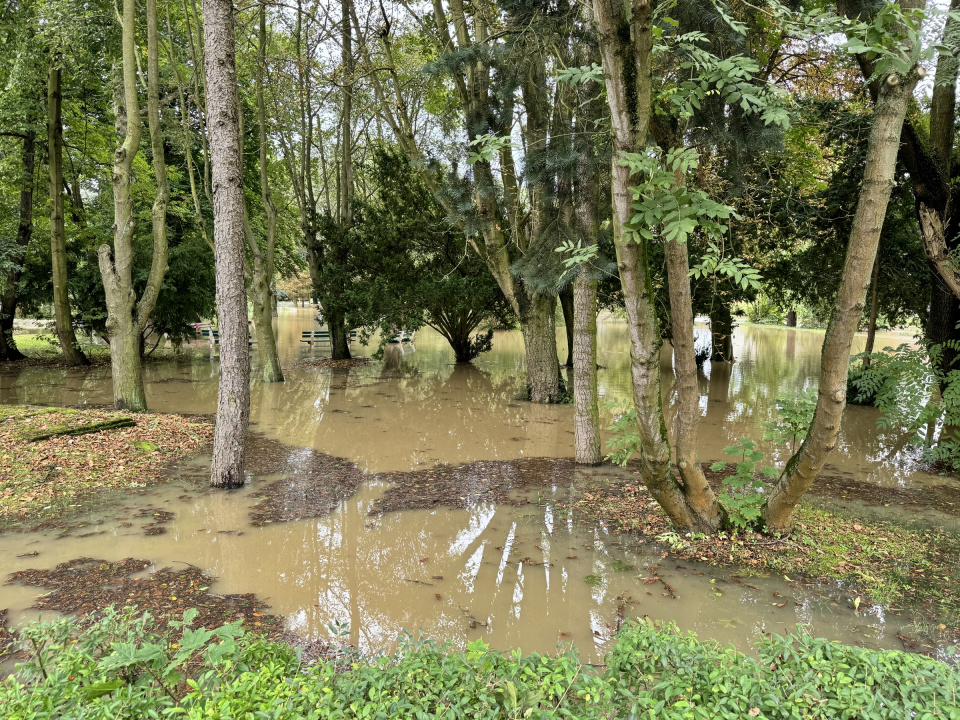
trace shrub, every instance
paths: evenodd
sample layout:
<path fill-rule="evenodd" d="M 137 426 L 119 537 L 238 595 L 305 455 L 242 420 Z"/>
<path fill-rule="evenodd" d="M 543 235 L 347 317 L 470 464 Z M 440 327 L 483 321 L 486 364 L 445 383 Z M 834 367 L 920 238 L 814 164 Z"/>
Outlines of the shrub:
<path fill-rule="evenodd" d="M 404 637 L 394 655 L 369 657 L 350 655 L 306 668 L 292 649 L 245 634 L 234 624 L 217 631 L 190 628 L 190 617 L 164 634 L 152 631 L 150 617 L 110 611 L 82 633 L 73 620 L 29 625 L 22 635 L 33 656 L 0 685 L 0 708 L 9 720 L 152 718 L 219 718 L 225 720 L 352 718 L 644 718 L 666 720 L 751 717 L 790 720 L 808 718 L 931 718 L 960 719 L 960 676 L 954 668 L 935 660 L 897 651 L 876 651 L 846 646 L 804 635 L 761 638 L 755 659 L 733 649 L 642 620 L 625 624 L 602 672 L 581 662 L 573 649 L 554 655 L 493 652 L 481 639 L 468 643 L 465 650 Z"/>

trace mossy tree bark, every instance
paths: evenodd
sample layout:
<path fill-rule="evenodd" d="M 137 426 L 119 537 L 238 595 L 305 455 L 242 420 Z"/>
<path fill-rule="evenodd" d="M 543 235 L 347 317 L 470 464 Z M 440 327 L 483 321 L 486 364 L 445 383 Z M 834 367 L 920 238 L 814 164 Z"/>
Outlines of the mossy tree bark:
<path fill-rule="evenodd" d="M 158 21 L 156 0 L 146 1 L 147 53 L 147 116 L 151 142 L 151 158 L 157 189 L 152 211 L 153 256 L 145 288 L 138 302 L 133 285 L 133 241 L 135 226 L 132 189 L 134 162 L 140 147 L 141 133 L 140 108 L 137 85 L 135 0 L 124 0 L 121 17 L 122 77 L 122 98 L 117 101 L 117 128 L 124 138 L 114 154 L 113 173 L 114 207 L 113 248 L 106 244 L 99 246 L 98 257 L 108 312 L 106 326 L 110 341 L 114 404 L 116 408 L 141 412 L 147 409 L 141 362 L 142 338 L 156 304 L 167 267 L 168 254 L 166 220 L 170 194 L 164 151 L 164 137 L 160 122 L 159 57 Z"/>
<path fill-rule="evenodd" d="M 247 309 L 244 275 L 244 206 L 241 140 L 239 130 L 239 109 L 235 55 L 235 36 L 232 0 L 203 0 L 205 67 L 211 155 L 216 275 L 216 296 L 220 329 L 220 371 L 211 478 L 213 487 L 230 488 L 242 486 L 244 482 L 243 470 L 250 403 L 250 374 Z"/>
<path fill-rule="evenodd" d="M 0 361 L 11 361 L 21 359 L 25 356 L 18 350 L 13 335 L 13 329 L 17 306 L 19 301 L 19 285 L 22 272 L 22 260 L 31 239 L 33 230 L 34 191 L 36 156 L 36 131 L 29 130 L 24 133 L 21 154 L 21 179 L 18 220 L 16 240 L 16 253 L 12 258 L 14 265 L 8 272 L 3 284 L 4 289 L 0 297 Z"/>
<path fill-rule="evenodd" d="M 88 360 L 79 345 L 74 328 L 68 290 L 64 205 L 63 171 L 62 76 L 61 59 L 55 55 L 49 68 L 47 101 L 48 109 L 48 155 L 50 210 L 50 237 L 55 328 L 65 362 L 70 366 L 89 365 Z"/>
<path fill-rule="evenodd" d="M 763 515 L 767 530 L 773 533 L 785 533 L 791 531 L 794 508 L 818 476 L 837 441 L 846 397 L 847 373 L 853 340 L 862 316 L 867 291 L 893 182 L 905 114 L 918 78 L 915 69 L 906 78 L 893 74 L 880 79 L 864 169 L 864 176 L 852 225 L 842 279 L 823 345 L 818 400 L 813 420 L 806 437 L 798 451 L 788 462 L 784 471 L 769 496 Z"/>

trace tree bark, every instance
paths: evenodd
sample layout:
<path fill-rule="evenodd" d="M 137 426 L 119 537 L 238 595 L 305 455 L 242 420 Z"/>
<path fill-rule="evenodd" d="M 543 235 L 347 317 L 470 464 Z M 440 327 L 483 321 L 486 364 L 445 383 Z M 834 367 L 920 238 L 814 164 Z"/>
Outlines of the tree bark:
<path fill-rule="evenodd" d="M 574 327 L 575 323 L 574 314 L 574 307 L 575 303 L 573 286 L 571 284 L 563 288 L 558 295 L 564 320 L 566 340 L 567 342 L 567 358 L 565 366 L 573 368 L 574 363 Z"/>
<path fill-rule="evenodd" d="M 559 366 L 556 343 L 555 313 L 557 300 L 556 296 L 532 295 L 524 299 L 521 318 L 521 329 L 524 341 L 531 403 L 556 403 L 559 399 Z"/>
<path fill-rule="evenodd" d="M 698 372 L 695 356 L 692 299 L 690 286 L 688 244 L 665 240 L 665 255 L 668 277 L 671 319 L 673 330 L 674 362 L 677 386 L 676 439 L 676 460 L 683 486 L 686 504 L 697 517 L 697 525 L 702 528 L 719 529 L 721 520 L 717 498 L 707 482 L 698 457 L 698 430 L 700 414 Z"/>
<path fill-rule="evenodd" d="M 730 362 L 734 361 L 733 352 L 733 320 L 729 305 L 720 298 L 714 298 L 715 305 L 710 317 L 711 321 L 712 351 L 711 362 Z"/>
<path fill-rule="evenodd" d="M 220 330 L 220 369 L 217 410 L 210 484 L 215 487 L 233 488 L 244 484 L 243 470 L 250 401 L 250 373 L 246 300 L 244 277 L 244 208 L 241 142 L 239 132 L 233 3 L 229 0 L 203 0 L 205 66 L 211 154 L 217 301 Z"/>
<path fill-rule="evenodd" d="M 132 187 L 134 177 L 133 164 L 140 147 L 141 125 L 137 81 L 135 0 L 124 0 L 121 19 L 122 75 L 122 99 L 118 98 L 116 125 L 123 138 L 114 155 L 113 168 L 114 211 L 113 248 L 104 243 L 98 250 L 98 259 L 107 305 L 106 327 L 110 342 L 114 405 L 118 409 L 144 412 L 147 407 L 141 364 L 142 334 L 146 329 L 157 301 L 167 267 L 166 217 L 170 194 L 164 154 L 164 142 L 159 113 L 159 45 L 156 0 L 147 0 L 148 65 L 147 70 L 148 122 L 151 139 L 152 162 L 158 191 L 152 210 L 153 255 L 146 285 L 138 303 L 133 285 L 133 239 L 135 228 Z"/>
<path fill-rule="evenodd" d="M 264 96 L 264 75 L 266 71 L 266 3 L 261 1 L 259 12 L 259 49 L 256 82 L 256 93 L 258 120 L 261 197 L 267 220 L 266 248 L 261 255 L 258 246 L 253 254 L 252 292 L 253 300 L 253 319 L 262 378 L 264 382 L 283 382 L 284 378 L 279 359 L 276 338 L 273 328 L 273 318 L 275 314 L 275 294 L 273 288 L 277 219 L 277 212 L 272 200 L 270 188 L 266 126 L 266 112 Z"/>
<path fill-rule="evenodd" d="M 817 407 L 808 434 L 797 453 L 789 460 L 783 473 L 769 496 L 764 515 L 767 531 L 774 533 L 785 533 L 791 531 L 793 510 L 818 476 L 837 441 L 846 395 L 848 365 L 853 341 L 862 315 L 868 285 L 891 192 L 905 114 L 917 80 L 916 71 L 905 78 L 892 75 L 880 79 L 859 199 L 853 221 L 841 284 L 823 345 Z"/>
<path fill-rule="evenodd" d="M 48 156 L 50 208 L 50 238 L 52 266 L 53 297 L 56 331 L 65 363 L 70 366 L 89 365 L 88 360 L 80 347 L 75 334 L 68 291 L 64 206 L 63 172 L 62 161 L 63 150 L 62 105 L 62 70 L 56 57 L 50 66 L 48 76 Z"/>
<path fill-rule="evenodd" d="M 641 238 L 633 239 L 629 227 L 633 215 L 630 170 L 620 162 L 622 154 L 640 152 L 646 147 L 650 118 L 652 73 L 652 6 L 649 0 L 636 0 L 628 9 L 618 0 L 593 0 L 593 21 L 597 32 L 613 132 L 613 154 L 611 180 L 614 217 L 614 241 L 630 335 L 632 376 L 637 420 L 636 430 L 640 439 L 639 459 L 642 479 L 679 532 L 712 531 L 716 524 L 712 521 L 704 524 L 689 504 L 671 466 L 671 455 L 660 391 L 660 349 L 662 344 L 653 299 L 653 292 L 646 244 Z"/>
<path fill-rule="evenodd" d="M 583 265 L 573 280 L 573 380 L 575 460 L 578 464 L 597 465 L 602 462 L 597 380 L 597 281 L 592 275 L 589 265 Z"/>
<path fill-rule="evenodd" d="M 873 267 L 870 284 L 871 301 L 870 302 L 870 310 L 865 347 L 864 351 L 867 355 L 863 359 L 862 365 L 864 369 L 870 368 L 870 355 L 874 349 L 877 326 L 878 308 L 878 294 L 880 263 L 880 256 L 878 251 Z"/>
<path fill-rule="evenodd" d="M 13 258 L 14 266 L 7 274 L 4 284 L 4 290 L 0 298 L 0 361 L 14 361 L 25 357 L 17 348 L 13 335 L 14 322 L 19 298 L 19 285 L 22 272 L 22 263 L 28 246 L 32 237 L 34 200 L 34 179 L 36 160 L 36 131 L 30 130 L 24 134 L 21 156 L 21 183 L 16 245 L 16 254 Z"/>

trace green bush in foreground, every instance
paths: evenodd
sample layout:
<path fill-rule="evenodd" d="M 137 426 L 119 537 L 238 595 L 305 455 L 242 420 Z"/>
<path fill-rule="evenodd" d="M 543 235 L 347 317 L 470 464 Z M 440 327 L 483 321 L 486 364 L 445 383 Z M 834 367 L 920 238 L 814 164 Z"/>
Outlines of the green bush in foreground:
<path fill-rule="evenodd" d="M 23 644 L 34 656 L 0 685 L 0 715 L 11 720 L 153 718 L 248 720 L 339 718 L 652 718 L 667 720 L 694 718 L 821 718 L 960 719 L 960 673 L 942 662 L 901 652 L 864 650 L 802 635 L 762 639 L 757 658 L 644 621 L 626 624 L 603 669 L 584 665 L 573 650 L 557 656 L 495 652 L 477 640 L 464 651 L 405 638 L 397 654 L 377 657 L 345 657 L 306 668 L 292 649 L 245 633 L 235 624 L 213 631 L 191 628 L 193 612 L 162 634 L 151 631 L 151 617 L 111 610 L 81 634 L 72 620 L 33 624 L 25 629 Z"/>

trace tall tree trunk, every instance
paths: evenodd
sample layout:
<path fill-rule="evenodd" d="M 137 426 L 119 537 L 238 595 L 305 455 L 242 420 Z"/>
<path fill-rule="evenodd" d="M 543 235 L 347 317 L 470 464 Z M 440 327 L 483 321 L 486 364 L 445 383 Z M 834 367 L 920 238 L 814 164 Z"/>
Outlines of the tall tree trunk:
<path fill-rule="evenodd" d="M 344 76 L 342 100 L 341 127 L 340 189 L 338 215 L 341 234 L 337 242 L 342 244 L 353 227 L 353 210 L 354 192 L 352 103 L 354 88 L 354 66 L 351 17 L 352 0 L 341 0 L 341 65 Z M 332 291 L 334 308 L 329 312 L 324 312 L 330 332 L 331 340 L 331 357 L 335 360 L 347 360 L 351 358 L 349 343 L 349 333 L 345 319 L 345 312 L 340 305 L 343 289 L 342 282 L 339 278 L 335 280 L 336 287 L 327 289 Z"/>
<path fill-rule="evenodd" d="M 575 322 L 574 315 L 574 290 L 571 283 L 562 289 L 558 295 L 564 320 L 567 349 L 566 367 L 573 367 L 574 345 L 574 326 Z"/>
<path fill-rule="evenodd" d="M 159 113 L 159 45 L 156 0 L 147 0 L 148 65 L 147 69 L 148 121 L 151 139 L 152 162 L 158 191 L 152 210 L 153 256 L 144 292 L 138 302 L 133 285 L 133 239 L 135 228 L 132 188 L 134 162 L 140 148 L 141 126 L 137 81 L 135 0 L 124 0 L 121 19 L 122 75 L 122 98 L 118 98 L 116 124 L 122 140 L 114 155 L 113 170 L 114 209 L 113 248 L 104 243 L 97 251 L 108 313 L 106 327 L 110 341 L 114 407 L 143 413 L 147 408 L 141 363 L 142 338 L 156 304 L 167 268 L 166 212 L 170 194 L 164 155 L 164 143 Z"/>
<path fill-rule="evenodd" d="M 48 156 L 50 208 L 50 238 L 52 265 L 53 297 L 56 332 L 65 362 L 70 366 L 88 365 L 89 361 L 79 346 L 74 329 L 68 291 L 64 206 L 63 172 L 62 161 L 63 152 L 62 121 L 62 70 L 59 65 L 59 58 L 55 58 L 50 66 L 48 76 Z"/>
<path fill-rule="evenodd" d="M 726 301 L 718 297 L 714 299 L 714 308 L 710 315 L 712 344 L 711 362 L 730 362 L 734 361 L 733 352 L 733 320 L 729 305 Z"/>
<path fill-rule="evenodd" d="M 870 312 L 867 330 L 867 336 L 864 351 L 867 355 L 863 359 L 863 368 L 866 369 L 870 367 L 871 360 L 870 355 L 874 349 L 877 326 L 878 308 L 878 294 L 880 263 L 880 256 L 878 252 L 874 262 L 870 285 L 871 300 L 870 303 Z"/>
<path fill-rule="evenodd" d="M 233 6 L 231 0 L 203 0 L 205 66 L 211 154 L 216 276 L 216 295 L 221 342 L 218 399 L 210 485 L 223 488 L 240 487 L 244 482 L 243 470 L 250 403 L 250 374 L 247 309 L 244 276 L 244 206 L 241 144 L 239 122 Z"/>
<path fill-rule="evenodd" d="M 791 529 L 793 510 L 818 476 L 837 441 L 846 395 L 848 365 L 853 341 L 860 321 L 892 187 L 904 118 L 917 80 L 916 70 L 905 78 L 893 75 L 880 78 L 859 199 L 853 221 L 841 283 L 823 345 L 817 407 L 808 434 L 797 453 L 789 460 L 783 473 L 770 494 L 763 518 L 770 533 L 785 533 Z"/>
<path fill-rule="evenodd" d="M 27 248 L 32 237 L 34 200 L 34 178 L 36 159 L 36 131 L 29 130 L 24 134 L 21 156 L 21 183 L 18 222 L 16 241 L 16 255 L 12 258 L 14 266 L 7 274 L 0 297 L 0 361 L 12 361 L 26 357 L 17 349 L 13 335 L 13 328 L 19 297 L 19 285 L 22 272 L 22 264 Z"/>
<path fill-rule="evenodd" d="M 628 12 L 621 0 L 593 0 L 593 17 L 602 59 L 613 134 L 614 153 L 612 160 L 611 185 L 614 215 L 614 241 L 630 334 L 631 366 L 640 450 L 641 477 L 654 497 L 680 532 L 712 531 L 714 522 L 704 526 L 685 498 L 684 489 L 672 473 L 670 448 L 660 394 L 660 348 L 662 343 L 652 296 L 652 287 L 646 243 L 633 241 L 628 230 L 633 215 L 630 170 L 620 162 L 622 154 L 640 152 L 645 148 L 649 129 L 651 96 L 652 6 L 648 0 L 635 1 Z"/>
<path fill-rule="evenodd" d="M 284 378 L 279 360 L 276 337 L 274 333 L 272 320 L 276 313 L 273 285 L 276 240 L 277 214 L 272 198 L 270 189 L 264 91 L 264 75 L 266 71 L 266 3 L 260 2 L 259 49 L 256 79 L 256 92 L 258 121 L 261 197 L 267 220 L 267 232 L 266 247 L 262 255 L 257 247 L 253 249 L 253 271 L 252 275 L 253 317 L 259 361 L 263 382 L 283 382 Z"/>
<path fill-rule="evenodd" d="M 597 379 L 597 282 L 588 264 L 581 267 L 572 284 L 573 296 L 573 380 L 575 460 L 578 464 L 596 465 L 602 462 Z"/>

